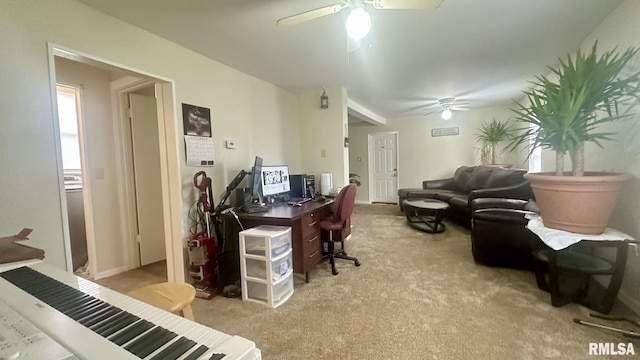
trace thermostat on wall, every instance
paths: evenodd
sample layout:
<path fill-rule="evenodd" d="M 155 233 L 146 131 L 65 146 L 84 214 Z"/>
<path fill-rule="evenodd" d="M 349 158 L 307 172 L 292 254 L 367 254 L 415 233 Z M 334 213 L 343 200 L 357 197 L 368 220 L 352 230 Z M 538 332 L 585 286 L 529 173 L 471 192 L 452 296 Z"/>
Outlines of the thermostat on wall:
<path fill-rule="evenodd" d="M 236 147 L 235 141 L 231 140 L 226 140 L 225 143 L 225 148 L 230 149 L 235 149 Z"/>

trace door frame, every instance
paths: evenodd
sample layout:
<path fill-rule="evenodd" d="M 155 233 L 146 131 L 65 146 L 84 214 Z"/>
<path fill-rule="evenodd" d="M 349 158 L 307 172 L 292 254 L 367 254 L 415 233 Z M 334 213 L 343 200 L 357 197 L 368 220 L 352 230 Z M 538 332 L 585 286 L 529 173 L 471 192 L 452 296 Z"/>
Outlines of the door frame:
<path fill-rule="evenodd" d="M 177 111 L 174 80 L 126 66 L 50 42 L 47 45 L 48 51 L 50 86 L 54 124 L 54 133 L 57 163 L 59 183 L 59 193 L 61 208 L 63 242 L 66 260 L 66 271 L 72 272 L 70 235 L 63 177 L 61 150 L 59 135 L 57 111 L 55 57 L 59 56 L 75 61 L 95 66 L 99 65 L 114 69 L 119 69 L 139 75 L 148 84 L 155 84 L 158 110 L 158 124 L 160 148 L 162 197 L 163 197 L 163 215 L 165 231 L 165 243 L 167 259 L 167 281 L 186 281 L 185 273 L 182 226 L 182 211 L 180 171 L 178 140 Z M 121 109 L 120 93 L 131 87 L 132 79 L 139 79 L 131 77 L 120 83 L 121 87 L 116 91 L 112 86 L 112 114 L 118 145 L 125 141 L 119 128 L 121 124 Z M 107 270 L 101 274 L 97 274 L 95 247 L 95 230 L 87 227 L 87 237 L 91 274 L 96 278 L 113 275 L 113 271 Z M 125 161 L 119 161 L 116 167 L 118 174 L 118 194 L 120 198 L 121 210 L 126 211 L 127 207 L 123 198 L 125 194 L 123 176 L 127 173 L 121 169 Z M 123 244 L 124 251 L 123 258 L 124 266 L 117 269 L 131 268 L 131 255 L 128 244 Z M 91 207 L 85 207 L 86 222 L 94 222 Z M 116 147 L 117 155 L 120 160 L 125 156 L 120 145 Z M 120 229 L 123 236 L 129 231 L 126 224 Z M 90 183 L 86 193 L 91 194 Z"/>
<path fill-rule="evenodd" d="M 368 150 L 368 159 L 369 163 L 368 170 L 368 197 L 369 203 L 372 203 L 373 194 L 375 190 L 374 188 L 373 173 L 373 166 L 374 162 L 373 155 L 373 137 L 380 135 L 394 135 L 395 139 L 395 146 L 394 153 L 395 151 L 396 173 L 396 188 L 395 190 L 396 194 L 399 187 L 400 172 L 399 159 L 399 140 L 398 131 L 390 131 L 386 132 L 367 133 L 368 139 L 367 138 Z"/>

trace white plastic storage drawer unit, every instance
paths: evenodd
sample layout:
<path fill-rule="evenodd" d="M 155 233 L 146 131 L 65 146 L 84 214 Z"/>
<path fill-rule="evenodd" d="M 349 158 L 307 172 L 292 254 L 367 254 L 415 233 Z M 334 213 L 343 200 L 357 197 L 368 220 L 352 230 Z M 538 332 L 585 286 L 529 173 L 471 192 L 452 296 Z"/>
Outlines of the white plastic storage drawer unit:
<path fill-rule="evenodd" d="M 293 294 L 293 273 L 291 239 L 291 227 L 263 225 L 239 232 L 241 264 L 242 297 L 244 301 L 251 301 L 261 303 L 274 308 L 285 302 Z"/>

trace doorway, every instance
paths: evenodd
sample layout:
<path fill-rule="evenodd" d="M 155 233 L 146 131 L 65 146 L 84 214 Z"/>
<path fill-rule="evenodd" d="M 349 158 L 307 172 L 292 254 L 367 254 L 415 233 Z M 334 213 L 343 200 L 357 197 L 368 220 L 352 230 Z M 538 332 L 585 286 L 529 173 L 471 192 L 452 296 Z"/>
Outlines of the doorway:
<path fill-rule="evenodd" d="M 369 134 L 369 169 L 369 190 L 371 202 L 397 204 L 398 172 L 398 165 L 397 132 L 391 132 L 387 133 L 379 133 Z"/>
<path fill-rule="evenodd" d="M 127 270 L 139 267 L 144 263 L 166 260 L 167 281 L 184 281 L 183 245 L 181 241 L 172 242 L 172 238 L 181 239 L 182 235 L 178 157 L 176 143 L 174 91 L 174 81 L 149 75 L 84 55 L 49 44 L 52 81 L 54 85 L 59 76 L 58 63 L 73 63 L 84 68 L 75 72 L 77 83 L 84 93 L 90 93 L 90 102 L 82 100 L 87 131 L 84 135 L 88 153 L 86 170 L 87 186 L 84 199 L 90 276 L 95 279 L 111 276 Z M 147 133 L 136 141 L 131 137 L 132 126 L 127 130 L 128 108 L 130 95 L 136 92 L 135 96 L 150 97 L 153 104 L 150 108 L 154 111 L 137 133 Z M 156 232 L 147 238 L 155 239 L 154 245 L 148 247 L 155 251 L 156 255 L 142 258 L 140 250 L 140 236 L 129 236 L 141 222 L 149 224 L 149 218 L 153 221 Z M 153 163 L 153 172 L 147 166 L 139 171 L 144 174 L 136 192 L 135 177 L 133 149 L 149 138 L 155 139 L 136 163 L 139 168 Z M 64 234 L 67 257 L 67 269 L 72 271 L 70 229 L 67 223 Z M 155 199 L 155 204 L 138 207 L 139 196 Z M 148 186 L 144 185 L 152 181 L 156 184 L 153 195 L 143 194 Z M 66 194 L 60 193 L 61 201 L 66 204 Z M 94 106 L 95 116 L 90 116 L 90 109 Z M 153 214 L 145 213 L 153 208 Z"/>
<path fill-rule="evenodd" d="M 88 261 L 88 255 L 84 209 L 83 179 L 85 175 L 83 172 L 85 155 L 82 140 L 82 128 L 81 89 L 75 86 L 60 84 L 56 84 L 56 91 L 58 110 L 58 126 L 59 130 L 66 201 L 71 253 L 72 270 L 84 272 Z"/>

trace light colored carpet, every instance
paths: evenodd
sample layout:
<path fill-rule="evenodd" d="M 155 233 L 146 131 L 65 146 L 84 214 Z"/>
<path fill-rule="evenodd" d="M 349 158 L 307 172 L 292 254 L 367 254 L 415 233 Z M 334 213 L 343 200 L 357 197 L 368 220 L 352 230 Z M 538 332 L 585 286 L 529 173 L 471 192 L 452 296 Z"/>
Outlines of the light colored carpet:
<path fill-rule="evenodd" d="M 302 276 L 295 275 L 295 291 L 291 298 L 277 309 L 219 296 L 209 300 L 195 299 L 193 308 L 196 320 L 215 329 L 250 339 L 261 349 L 264 359 L 582 359 L 589 358 L 589 342 L 628 343 L 632 340 L 605 330 L 591 328 L 573 323 L 574 318 L 588 319 L 589 309 L 576 304 L 569 304 L 559 308 L 551 307 L 549 295 L 536 287 L 534 274 L 530 271 L 488 267 L 475 264 L 471 255 L 469 230 L 449 222 L 444 233 L 433 235 L 417 231 L 407 226 L 405 217 L 395 205 L 356 205 L 352 218 L 353 234 L 347 245 L 348 254 L 359 258 L 363 266 L 356 267 L 349 261 L 337 260 L 338 276 L 332 276 L 328 262 L 323 262 L 311 272 L 311 282 L 306 284 Z M 610 314 L 637 317 L 619 303 Z M 635 353 L 640 354 L 640 341 L 634 340 Z M 110 287 L 124 286 L 122 281 L 112 281 Z M 624 324 L 595 320 L 599 322 L 624 327 Z M 102 285 L 110 286 L 106 278 Z"/>

